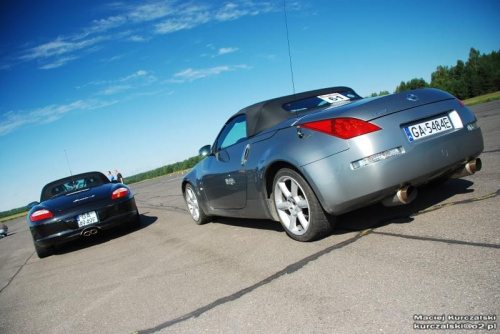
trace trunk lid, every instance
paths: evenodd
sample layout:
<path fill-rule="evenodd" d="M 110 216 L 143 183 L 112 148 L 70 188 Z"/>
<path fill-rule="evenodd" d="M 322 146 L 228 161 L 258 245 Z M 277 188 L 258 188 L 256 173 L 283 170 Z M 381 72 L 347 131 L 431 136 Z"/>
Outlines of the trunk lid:
<path fill-rule="evenodd" d="M 43 204 L 46 208 L 54 212 L 63 212 L 70 209 L 80 206 L 89 204 L 93 202 L 103 201 L 107 200 L 111 200 L 111 190 L 112 184 L 105 184 L 98 187 L 88 189 L 84 189 L 71 193 L 66 194 L 44 201 Z"/>
<path fill-rule="evenodd" d="M 332 107 L 308 114 L 300 120 L 300 123 L 314 121 L 334 117 L 351 117 L 366 121 L 371 121 L 375 119 L 399 112 L 446 100 L 454 99 L 454 96 L 441 90 L 428 88 L 415 90 L 373 98 L 369 98 L 358 100 L 346 105 L 338 107 Z"/>

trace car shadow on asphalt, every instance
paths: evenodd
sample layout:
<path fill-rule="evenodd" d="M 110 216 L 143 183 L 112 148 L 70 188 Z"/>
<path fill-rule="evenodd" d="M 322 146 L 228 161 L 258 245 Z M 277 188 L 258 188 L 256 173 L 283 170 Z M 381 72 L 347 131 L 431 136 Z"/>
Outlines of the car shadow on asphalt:
<path fill-rule="evenodd" d="M 456 195 L 475 192 L 471 187 L 474 183 L 468 180 L 462 179 L 452 179 L 441 183 L 427 185 L 419 188 L 416 199 L 410 203 L 406 205 L 391 207 L 386 207 L 381 204 L 376 204 L 353 211 L 339 216 L 336 223 L 336 227 L 333 233 L 335 235 L 366 230 L 381 227 L 392 224 L 405 224 L 413 222 L 416 215 L 439 205 Z"/>
<path fill-rule="evenodd" d="M 230 226 L 245 228 L 257 229 L 273 231 L 278 232 L 284 232 L 284 230 L 280 223 L 271 220 L 261 219 L 251 219 L 237 218 L 215 217 L 211 223 L 216 224 L 222 224 Z"/>
<path fill-rule="evenodd" d="M 472 193 L 475 190 L 470 188 L 474 183 L 465 179 L 452 179 L 441 183 L 431 184 L 418 188 L 417 198 L 414 201 L 406 205 L 391 207 L 386 207 L 381 204 L 375 204 L 338 216 L 336 222 L 333 232 L 325 237 L 363 231 L 363 230 L 377 228 L 391 224 L 404 224 L 413 222 L 414 216 L 423 211 L 440 204 L 452 197 L 458 194 Z M 283 233 L 285 232 L 280 223 L 269 220 L 248 219 L 236 218 L 215 217 L 212 223 L 245 228 L 258 229 Z"/>
<path fill-rule="evenodd" d="M 141 214 L 141 226 L 136 229 L 131 229 L 126 223 L 122 225 L 107 230 L 103 230 L 96 234 L 89 237 L 82 237 L 76 240 L 63 244 L 57 246 L 55 250 L 55 255 L 65 254 L 91 247 L 108 242 L 114 239 L 120 238 L 136 232 L 153 224 L 158 220 L 158 217 L 152 216 L 148 216 L 147 212 Z"/>

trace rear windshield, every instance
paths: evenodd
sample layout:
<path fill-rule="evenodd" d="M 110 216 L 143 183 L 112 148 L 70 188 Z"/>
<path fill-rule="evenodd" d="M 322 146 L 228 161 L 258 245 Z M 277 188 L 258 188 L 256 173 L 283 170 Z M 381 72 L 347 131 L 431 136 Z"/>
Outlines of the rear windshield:
<path fill-rule="evenodd" d="M 344 105 L 350 103 L 351 101 L 361 99 L 361 97 L 355 93 L 345 91 L 347 92 L 337 92 L 319 96 L 314 96 L 284 104 L 282 107 L 289 112 L 294 113 L 305 111 L 325 106 L 329 107 L 333 106 L 334 107 Z"/>
<path fill-rule="evenodd" d="M 105 176 L 104 177 L 98 174 L 89 174 L 82 176 L 76 176 L 73 178 L 68 178 L 53 182 L 45 186 L 42 191 L 41 197 L 41 201 L 56 197 L 73 193 L 82 190 L 100 186 L 105 183 L 109 182 Z"/>

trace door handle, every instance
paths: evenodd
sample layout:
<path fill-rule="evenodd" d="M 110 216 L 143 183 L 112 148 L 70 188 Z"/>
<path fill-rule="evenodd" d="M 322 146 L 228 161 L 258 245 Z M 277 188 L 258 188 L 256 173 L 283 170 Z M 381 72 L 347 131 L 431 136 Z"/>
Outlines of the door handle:
<path fill-rule="evenodd" d="M 250 144 L 247 144 L 243 153 L 241 161 L 241 165 L 244 166 L 245 166 L 247 162 L 250 149 Z"/>

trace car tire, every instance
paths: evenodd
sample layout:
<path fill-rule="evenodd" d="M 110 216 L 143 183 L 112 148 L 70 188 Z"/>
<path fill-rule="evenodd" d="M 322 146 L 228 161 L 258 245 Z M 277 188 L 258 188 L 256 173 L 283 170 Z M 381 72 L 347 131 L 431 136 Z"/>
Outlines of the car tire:
<path fill-rule="evenodd" d="M 201 225 L 207 223 L 209 220 L 209 216 L 206 215 L 203 210 L 200 206 L 198 197 L 194 188 L 191 184 L 187 184 L 185 188 L 184 194 L 184 198 L 189 212 L 196 224 Z"/>
<path fill-rule="evenodd" d="M 316 240 L 326 235 L 331 232 L 334 226 L 335 217 L 330 215 L 325 212 L 316 197 L 310 186 L 300 174 L 293 170 L 285 168 L 278 171 L 273 182 L 273 190 L 272 199 L 282 225 L 288 235 L 293 239 L 306 242 Z"/>
<path fill-rule="evenodd" d="M 54 246 L 46 247 L 44 247 L 37 245 L 36 241 L 34 244 L 35 250 L 39 258 L 44 258 L 50 256 L 54 254 Z"/>

